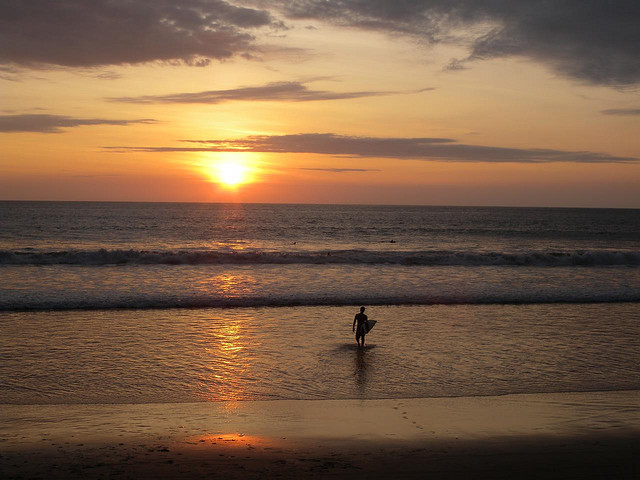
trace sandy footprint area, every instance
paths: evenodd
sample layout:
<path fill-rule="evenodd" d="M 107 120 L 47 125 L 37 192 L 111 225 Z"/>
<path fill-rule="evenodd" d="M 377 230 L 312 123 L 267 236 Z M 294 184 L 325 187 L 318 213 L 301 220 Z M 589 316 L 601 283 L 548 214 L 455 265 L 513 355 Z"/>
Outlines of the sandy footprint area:
<path fill-rule="evenodd" d="M 416 478 L 428 475 L 439 478 L 637 478 L 640 471 L 640 392 L 629 391 L 462 398 L 314 401 L 266 401 L 219 403 L 119 405 L 3 405 L 0 432 L 0 465 L 3 478 L 208 478 L 323 477 Z"/>

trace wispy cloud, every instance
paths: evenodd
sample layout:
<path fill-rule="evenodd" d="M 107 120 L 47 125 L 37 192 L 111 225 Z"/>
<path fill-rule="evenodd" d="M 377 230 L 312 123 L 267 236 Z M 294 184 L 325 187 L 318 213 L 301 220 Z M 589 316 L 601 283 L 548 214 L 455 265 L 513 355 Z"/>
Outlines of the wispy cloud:
<path fill-rule="evenodd" d="M 259 3 L 271 5 L 290 18 L 324 21 L 340 25 L 414 36 L 429 43 L 447 42 L 468 46 L 468 57 L 454 60 L 449 64 L 449 69 L 462 69 L 469 62 L 486 59 L 519 56 L 543 63 L 562 75 L 593 84 L 613 86 L 628 86 L 640 83 L 640 3 L 636 0 L 618 0 L 612 3 L 599 0 L 558 0 L 461 1 L 441 0 L 392 2 L 388 0 L 344 0 L 337 2 L 314 0 L 272 0 Z"/>
<path fill-rule="evenodd" d="M 92 77 L 103 80 L 117 80 L 122 78 L 122 75 L 118 73 L 111 71 L 101 71 L 103 72 L 98 72 L 96 73 L 92 72 L 91 75 Z"/>
<path fill-rule="evenodd" d="M 640 115 L 640 108 L 628 108 L 624 109 L 610 109 L 602 110 L 601 113 L 608 115 L 617 115 L 624 116 L 628 115 L 632 116 L 636 115 Z"/>
<path fill-rule="evenodd" d="M 236 54 L 249 53 L 254 50 L 254 30 L 261 27 L 277 27 L 281 25 L 267 10 L 242 7 L 223 0 L 132 0 L 115 2 L 110 0 L 69 0 L 59 1 L 22 0 L 0 2 L 0 63 L 28 66 L 48 66 L 87 67 L 103 65 L 131 64 L 154 61 L 180 61 L 190 65 L 206 65 L 210 59 L 226 59 Z"/>
<path fill-rule="evenodd" d="M 19 69 L 12 66 L 4 65 L 0 65 L 0 79 L 8 81 L 16 82 L 20 81 L 20 74 Z"/>
<path fill-rule="evenodd" d="M 309 89 L 304 82 L 289 81 L 291 82 L 273 82 L 265 85 L 221 90 L 215 90 L 187 93 L 177 93 L 165 95 L 151 95 L 131 97 L 108 97 L 107 101 L 144 104 L 158 103 L 207 104 L 216 104 L 235 101 L 277 101 L 300 102 L 328 100 L 348 99 L 406 93 L 418 93 L 434 89 L 426 88 L 417 91 L 407 92 L 377 91 L 363 91 L 341 92 Z"/>
<path fill-rule="evenodd" d="M 93 118 L 77 118 L 66 116 L 42 114 L 22 114 L 18 115 L 0 115 L 0 133 L 36 132 L 41 133 L 61 133 L 63 129 L 89 125 L 116 125 L 123 126 L 132 124 L 149 123 L 153 123 L 156 121 L 151 119 L 118 120 Z"/>
<path fill-rule="evenodd" d="M 423 160 L 428 161 L 514 163 L 544 163 L 561 162 L 584 163 L 639 163 L 640 159 L 632 157 L 623 157 L 588 151 L 568 151 L 534 148 L 526 149 L 492 146 L 462 144 L 453 139 L 424 137 L 420 138 L 390 138 L 346 136 L 329 133 L 311 133 L 291 135 L 270 135 L 250 136 L 238 139 L 188 140 L 182 141 L 198 145 L 190 147 L 104 147 L 113 151 L 124 152 L 136 151 L 141 152 L 247 152 L 274 153 L 305 153 L 347 157 L 385 158 Z"/>
<path fill-rule="evenodd" d="M 352 168 L 308 168 L 302 167 L 298 170 L 314 171 L 318 171 L 336 173 L 360 172 L 364 172 L 381 171 L 378 169 Z"/>

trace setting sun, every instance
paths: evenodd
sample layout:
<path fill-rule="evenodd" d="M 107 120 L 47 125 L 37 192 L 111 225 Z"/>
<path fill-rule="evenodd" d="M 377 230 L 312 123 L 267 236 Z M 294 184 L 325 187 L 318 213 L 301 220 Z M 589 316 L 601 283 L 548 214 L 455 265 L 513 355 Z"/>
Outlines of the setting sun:
<path fill-rule="evenodd" d="M 208 177 L 210 181 L 219 185 L 230 189 L 234 189 L 242 185 L 255 181 L 256 168 L 253 160 L 248 155 L 235 153 L 225 153 L 216 154 L 214 158 L 208 157 L 203 157 L 199 163 L 204 174 Z"/>
<path fill-rule="evenodd" d="M 227 186 L 235 186 L 247 182 L 247 168 L 241 164 L 232 162 L 218 163 L 216 170 L 217 170 L 216 174 L 218 182 Z"/>

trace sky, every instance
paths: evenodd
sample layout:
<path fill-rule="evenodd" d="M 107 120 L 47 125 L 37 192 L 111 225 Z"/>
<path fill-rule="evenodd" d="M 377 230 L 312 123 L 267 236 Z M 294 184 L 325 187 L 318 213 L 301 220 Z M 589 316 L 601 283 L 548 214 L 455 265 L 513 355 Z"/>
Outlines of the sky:
<path fill-rule="evenodd" d="M 0 0 L 0 200 L 29 200 L 310 203 L 541 206 L 640 208 L 640 3 L 636 0 L 423 0 L 55 0 Z"/>

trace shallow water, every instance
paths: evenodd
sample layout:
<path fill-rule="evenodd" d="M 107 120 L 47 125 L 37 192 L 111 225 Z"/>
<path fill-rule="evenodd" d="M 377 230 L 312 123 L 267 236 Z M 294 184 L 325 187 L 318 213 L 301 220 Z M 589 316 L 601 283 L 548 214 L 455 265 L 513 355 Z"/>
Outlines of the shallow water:
<path fill-rule="evenodd" d="M 485 395 L 516 393 L 640 389 L 640 329 L 637 303 L 612 304 L 458 305 L 371 307 L 366 312 L 379 323 L 367 337 L 367 348 L 357 349 L 350 329 L 355 308 L 346 307 L 318 307 L 30 312 L 0 313 L 0 323 L 3 333 L 0 342 L 0 393 L 3 403 L 29 404 L 44 403 L 130 403 L 294 399 L 396 398 Z"/>
<path fill-rule="evenodd" d="M 62 202 L 0 202 L 0 402 L 23 404 L 52 403 L 126 403 L 272 399 L 323 399 L 428 397 L 640 388 L 640 210 L 296 205 L 82 203 Z M 356 349 L 350 324 L 360 304 L 368 305 L 370 316 L 378 321 L 365 350 Z"/>
<path fill-rule="evenodd" d="M 4 282 L 0 289 L 0 310 L 93 309 L 136 308 L 301 306 L 325 305 L 330 306 L 359 305 L 529 303 L 564 302 L 603 302 L 640 301 L 640 268 L 634 267 L 471 267 L 451 266 L 437 267 L 385 265 L 370 266 L 302 265 L 203 265 L 197 266 L 131 265 L 94 267 L 58 265 L 56 266 L 0 267 Z"/>

